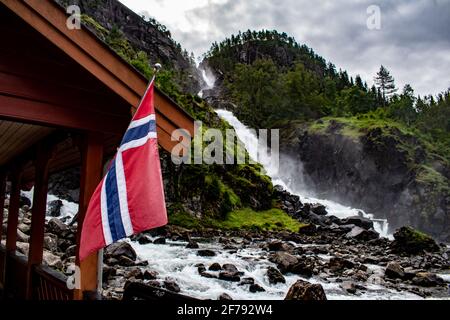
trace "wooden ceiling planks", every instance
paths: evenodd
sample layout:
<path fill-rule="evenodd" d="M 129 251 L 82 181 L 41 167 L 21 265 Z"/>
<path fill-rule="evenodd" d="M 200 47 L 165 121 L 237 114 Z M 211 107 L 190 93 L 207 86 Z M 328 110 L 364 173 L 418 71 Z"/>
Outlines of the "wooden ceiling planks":
<path fill-rule="evenodd" d="M 3 165 L 44 137 L 51 133 L 53 129 L 45 127 L 22 123 L 0 120 L 0 165 Z"/>

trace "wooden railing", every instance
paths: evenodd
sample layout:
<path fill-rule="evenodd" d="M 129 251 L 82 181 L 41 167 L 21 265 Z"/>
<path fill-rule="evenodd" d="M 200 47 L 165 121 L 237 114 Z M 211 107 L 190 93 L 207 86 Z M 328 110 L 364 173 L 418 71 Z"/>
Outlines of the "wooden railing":
<path fill-rule="evenodd" d="M 5 297 L 9 299 L 26 299 L 27 280 L 28 270 L 27 261 L 27 257 L 17 252 L 15 253 L 6 253 L 5 266 Z"/>
<path fill-rule="evenodd" d="M 3 290 L 5 284 L 4 280 L 5 268 L 6 255 L 6 251 L 5 247 L 1 244 L 0 245 L 0 289 Z"/>
<path fill-rule="evenodd" d="M 64 275 L 45 266 L 40 265 L 33 267 L 32 274 L 33 296 L 33 300 L 72 300 L 73 296 L 73 291 L 67 287 L 67 279 Z"/>

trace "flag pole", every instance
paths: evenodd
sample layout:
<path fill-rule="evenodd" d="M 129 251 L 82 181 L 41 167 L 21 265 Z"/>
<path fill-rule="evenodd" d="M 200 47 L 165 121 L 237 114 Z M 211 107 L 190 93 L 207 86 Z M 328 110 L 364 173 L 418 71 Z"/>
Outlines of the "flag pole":
<path fill-rule="evenodd" d="M 103 266 L 104 250 L 103 248 L 98 251 L 97 260 L 97 291 L 98 297 L 102 298 L 103 286 Z M 156 80 L 156 76 L 162 67 L 160 63 L 156 63 L 155 65 L 154 63 L 154 74 L 142 98 L 144 97 L 149 89 L 152 82 Z M 108 166 L 105 166 L 104 171 L 104 175 L 108 170 Z M 138 107 L 138 109 L 142 102 L 142 99 L 141 100 Z"/>

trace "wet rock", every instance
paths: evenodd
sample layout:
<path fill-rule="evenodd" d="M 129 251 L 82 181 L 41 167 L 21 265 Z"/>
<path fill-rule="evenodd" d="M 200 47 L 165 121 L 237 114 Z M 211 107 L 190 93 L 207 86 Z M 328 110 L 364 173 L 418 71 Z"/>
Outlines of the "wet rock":
<path fill-rule="evenodd" d="M 31 200 L 28 198 L 24 196 L 20 195 L 19 205 L 21 208 L 25 206 L 29 208 L 28 209 L 31 207 Z M 24 210 L 27 211 L 29 210 Z"/>
<path fill-rule="evenodd" d="M 257 284 L 251 284 L 249 287 L 249 291 L 253 293 L 261 292 L 265 292 L 266 290 L 264 288 Z"/>
<path fill-rule="evenodd" d="M 317 232 L 317 227 L 313 224 L 307 224 L 299 229 L 298 233 L 300 234 L 307 235 L 315 235 Z"/>
<path fill-rule="evenodd" d="M 23 233 L 27 235 L 29 235 L 31 227 L 29 224 L 21 223 L 18 226 L 18 230 L 19 230 Z"/>
<path fill-rule="evenodd" d="M 44 248 L 52 252 L 56 252 L 58 249 L 58 240 L 57 236 L 49 233 L 46 233 L 44 236 Z M 66 250 L 61 250 L 64 251 Z M 64 249 L 66 249 L 65 247 Z"/>
<path fill-rule="evenodd" d="M 355 294 L 357 290 L 355 284 L 355 283 L 347 281 L 342 283 L 341 283 L 340 287 L 345 291 L 351 294 Z"/>
<path fill-rule="evenodd" d="M 271 242 L 267 244 L 269 250 L 272 251 L 288 251 L 292 249 L 292 246 L 289 245 L 281 241 L 276 240 Z"/>
<path fill-rule="evenodd" d="M 57 240 L 57 246 L 59 249 L 59 251 L 64 252 L 72 245 L 73 245 L 73 242 L 69 240 L 60 238 L 56 238 Z M 57 237 L 54 235 L 53 235 L 53 236 Z"/>
<path fill-rule="evenodd" d="M 49 267 L 57 269 L 61 269 L 63 268 L 63 264 L 60 258 L 60 257 L 57 256 L 48 251 L 44 250 L 43 255 L 43 262 L 49 266 Z"/>
<path fill-rule="evenodd" d="M 204 250 L 198 250 L 197 253 L 198 256 L 207 257 L 211 257 L 216 256 L 216 253 L 214 251 L 206 249 L 202 249 Z"/>
<path fill-rule="evenodd" d="M 71 232 L 67 225 L 63 223 L 60 219 L 56 218 L 51 218 L 47 225 L 47 227 L 48 231 L 58 236 L 59 237 L 64 238 Z"/>
<path fill-rule="evenodd" d="M 200 264 L 196 265 L 199 275 L 200 274 L 206 271 L 206 266 L 205 268 L 204 264 Z"/>
<path fill-rule="evenodd" d="M 218 271 L 222 270 L 222 268 L 220 264 L 218 263 L 213 263 L 208 269 L 208 270 L 213 271 Z"/>
<path fill-rule="evenodd" d="M 156 239 L 152 242 L 155 244 L 160 244 L 158 245 L 165 244 L 166 244 L 166 238 L 162 237 Z"/>
<path fill-rule="evenodd" d="M 358 216 L 352 216 L 354 217 L 350 217 L 342 219 L 341 220 L 341 225 L 348 225 L 352 224 L 359 227 L 367 230 L 372 229 L 374 228 L 373 221 L 370 220 L 370 219 Z"/>
<path fill-rule="evenodd" d="M 168 290 L 177 293 L 179 293 L 181 290 L 179 286 L 175 281 L 175 280 L 169 278 L 164 281 L 164 287 Z"/>
<path fill-rule="evenodd" d="M 219 277 L 211 273 L 204 271 L 201 272 L 198 273 L 203 277 L 212 279 L 216 279 Z"/>
<path fill-rule="evenodd" d="M 143 274 L 143 279 L 146 280 L 153 280 L 157 279 L 158 275 L 158 272 L 153 270 L 145 270 Z"/>
<path fill-rule="evenodd" d="M 405 273 L 402 267 L 398 263 L 394 262 L 389 262 L 385 270 L 385 275 L 387 278 L 394 279 L 404 279 L 405 277 Z"/>
<path fill-rule="evenodd" d="M 343 271 L 347 269 L 351 269 L 354 267 L 354 263 L 348 260 L 338 257 L 332 257 L 329 262 L 328 265 L 329 269 L 333 272 L 339 272 Z"/>
<path fill-rule="evenodd" d="M 116 268 L 105 265 L 103 266 L 102 275 L 102 279 L 104 283 L 107 282 L 116 275 L 117 271 L 116 272 Z"/>
<path fill-rule="evenodd" d="M 230 272 L 239 273 L 239 272 L 236 266 L 232 264 L 223 264 L 222 266 L 222 270 Z"/>
<path fill-rule="evenodd" d="M 402 227 L 394 233 L 394 237 L 395 241 L 392 242 L 391 247 L 394 251 L 400 253 L 415 254 L 420 253 L 425 251 L 430 252 L 435 252 L 440 250 L 440 248 L 433 239 L 429 236 L 421 232 L 410 227 Z"/>
<path fill-rule="evenodd" d="M 287 273 L 291 271 L 293 267 L 294 266 L 298 263 L 298 259 L 294 256 L 288 253 L 284 252 L 276 252 L 269 257 L 269 261 L 270 261 L 276 264 L 279 270 L 283 273 Z"/>
<path fill-rule="evenodd" d="M 311 263 L 307 263 L 309 262 L 301 259 L 299 259 L 297 263 L 291 267 L 290 272 L 303 276 L 308 278 L 312 276 L 314 272 L 314 265 Z"/>
<path fill-rule="evenodd" d="M 286 283 L 286 281 L 284 277 L 279 270 L 273 267 L 269 267 L 266 273 L 266 275 L 268 278 L 270 284 L 285 283 Z"/>
<path fill-rule="evenodd" d="M 368 280 L 369 276 L 365 271 L 359 270 L 353 275 L 353 278 L 357 280 L 357 281 L 361 281 L 364 282 Z"/>
<path fill-rule="evenodd" d="M 147 235 L 143 233 L 141 233 L 133 237 L 132 241 L 137 241 L 139 244 L 144 245 L 152 243 L 152 242 L 151 238 Z"/>
<path fill-rule="evenodd" d="M 72 246 L 68 247 L 64 253 L 64 256 L 67 257 L 74 256 L 76 255 L 76 251 L 77 247 L 76 245 L 70 245 Z"/>
<path fill-rule="evenodd" d="M 240 281 L 240 277 L 238 273 L 237 272 L 227 271 L 221 271 L 219 274 L 219 279 L 221 280 L 234 282 L 238 282 Z"/>
<path fill-rule="evenodd" d="M 136 267 L 131 269 L 130 269 L 126 275 L 127 278 L 143 279 L 143 273 L 141 269 Z"/>
<path fill-rule="evenodd" d="M 62 201 L 58 199 L 59 200 L 54 200 L 48 203 L 48 207 L 47 214 L 52 217 L 59 217 L 61 214 L 61 208 L 63 207 L 63 203 Z"/>
<path fill-rule="evenodd" d="M 247 277 L 249 278 L 243 278 L 239 284 L 240 285 L 250 285 L 255 283 L 255 280 L 253 278 Z"/>
<path fill-rule="evenodd" d="M 353 238 L 358 240 L 367 241 L 379 238 L 379 234 L 375 231 L 372 229 L 365 229 L 361 227 L 357 226 L 354 226 L 351 231 L 346 234 L 347 239 L 348 238 Z"/>
<path fill-rule="evenodd" d="M 17 241 L 22 242 L 24 242 L 28 243 L 29 241 L 29 236 L 24 233 L 18 229 L 17 232 Z"/>
<path fill-rule="evenodd" d="M 323 216 L 328 214 L 328 213 L 325 206 L 320 204 L 315 204 L 311 205 L 311 211 L 316 214 L 319 215 Z"/>
<path fill-rule="evenodd" d="M 439 277 L 435 274 L 427 272 L 418 272 L 412 280 L 413 284 L 424 287 L 432 287 L 442 285 L 445 283 L 443 279 Z"/>
<path fill-rule="evenodd" d="M 29 250 L 29 244 L 27 243 L 22 242 L 18 242 L 16 243 L 17 251 L 26 256 L 28 256 Z"/>
<path fill-rule="evenodd" d="M 112 244 L 106 248 L 105 253 L 107 257 L 115 258 L 119 260 L 124 257 L 130 259 L 133 263 L 133 265 L 135 260 L 136 262 L 137 255 L 135 251 L 131 245 L 129 243 L 122 241 L 123 242 L 119 242 Z"/>
<path fill-rule="evenodd" d="M 186 248 L 191 249 L 198 249 L 199 247 L 199 245 L 196 241 L 190 240 L 187 245 Z"/>
<path fill-rule="evenodd" d="M 121 266 L 125 266 L 127 267 L 131 266 L 135 266 L 135 261 L 126 256 L 119 256 L 117 260 L 117 264 Z"/>
<path fill-rule="evenodd" d="M 302 280 L 297 280 L 297 282 L 292 285 L 289 290 L 284 300 L 327 300 L 326 295 L 323 288 L 320 284 L 312 284 L 306 281 Z"/>
<path fill-rule="evenodd" d="M 218 300 L 224 301 L 228 301 L 233 300 L 231 296 L 226 293 L 222 293 L 218 298 Z"/>

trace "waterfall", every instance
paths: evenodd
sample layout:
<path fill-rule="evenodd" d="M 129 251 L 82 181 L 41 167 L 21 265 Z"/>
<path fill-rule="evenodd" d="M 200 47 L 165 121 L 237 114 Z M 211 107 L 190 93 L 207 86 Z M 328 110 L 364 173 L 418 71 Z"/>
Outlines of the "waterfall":
<path fill-rule="evenodd" d="M 277 168 L 273 167 L 272 162 L 268 154 L 267 150 L 258 150 L 258 139 L 254 131 L 248 128 L 235 117 L 232 112 L 225 110 L 215 110 L 219 117 L 228 122 L 235 130 L 237 135 L 245 146 L 249 154 L 252 159 L 259 162 L 264 168 L 267 174 L 271 178 L 274 185 L 279 185 L 292 194 L 298 195 L 303 203 L 318 203 L 324 205 L 327 209 L 328 213 L 339 218 L 344 218 L 354 216 L 362 216 L 368 218 L 373 221 L 375 230 L 383 237 L 393 238 L 388 232 L 389 225 L 387 219 L 375 219 L 373 215 L 366 213 L 362 210 L 349 207 L 330 200 L 317 198 L 307 193 L 307 187 L 303 182 L 303 177 L 298 174 L 298 167 L 302 165 L 298 161 L 290 160 L 292 164 L 289 169 L 293 173 L 285 172 L 283 176 L 279 176 Z M 216 80 L 212 72 L 203 68 L 201 71 L 203 79 L 206 85 L 199 93 L 200 98 L 203 96 L 203 90 L 213 89 Z M 280 155 L 284 160 L 288 160 L 286 156 Z"/>
<path fill-rule="evenodd" d="M 274 185 L 280 185 L 292 194 L 298 195 L 303 203 L 318 203 L 324 205 L 327 209 L 328 213 L 339 218 L 344 218 L 359 215 L 371 219 L 374 223 L 374 229 L 383 237 L 389 237 L 388 232 L 388 221 L 385 219 L 375 219 L 373 215 L 365 213 L 363 210 L 348 207 L 330 200 L 316 198 L 305 193 L 306 188 L 298 188 L 303 183 L 295 183 L 302 179 L 301 175 L 299 178 L 297 169 L 290 174 L 288 172 L 284 172 L 283 176 L 280 176 L 277 169 L 272 166 L 272 162 L 266 150 L 258 150 L 258 139 L 254 132 L 243 124 L 234 116 L 232 112 L 225 110 L 215 110 L 219 117 L 228 122 L 235 130 L 238 137 L 246 147 L 250 157 L 254 160 L 259 162 L 264 168 L 268 176 L 270 176 Z M 292 168 L 297 167 L 302 164 L 292 164 Z"/>

